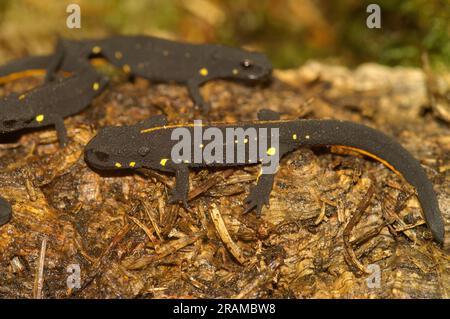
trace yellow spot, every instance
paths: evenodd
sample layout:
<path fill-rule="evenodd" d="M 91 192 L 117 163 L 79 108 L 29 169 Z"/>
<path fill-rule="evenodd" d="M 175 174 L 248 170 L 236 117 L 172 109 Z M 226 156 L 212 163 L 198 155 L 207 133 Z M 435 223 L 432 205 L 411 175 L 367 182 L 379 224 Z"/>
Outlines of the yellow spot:
<path fill-rule="evenodd" d="M 201 68 L 199 72 L 201 74 L 199 75 L 206 76 L 208 75 L 208 69 L 204 68 Z"/>
<path fill-rule="evenodd" d="M 96 91 L 99 89 L 100 85 L 98 82 L 95 82 L 93 85 L 93 90 Z"/>
<path fill-rule="evenodd" d="M 161 159 L 160 164 L 163 166 L 165 166 L 168 160 L 169 159 L 163 158 L 165 159 Z"/>
<path fill-rule="evenodd" d="M 271 156 L 275 155 L 276 151 L 277 150 L 273 147 L 272 147 L 267 150 L 267 154 Z"/>
<path fill-rule="evenodd" d="M 239 73 L 238 69 L 233 69 L 232 72 L 233 75 L 237 75 Z"/>
<path fill-rule="evenodd" d="M 305 136 L 306 139 L 310 139 L 310 136 L 308 135 Z"/>
<path fill-rule="evenodd" d="M 124 64 L 122 68 L 125 73 L 130 73 L 131 71 L 131 69 L 129 65 L 128 64 Z"/>
<path fill-rule="evenodd" d="M 199 147 L 202 148 L 204 147 L 204 144 L 200 144 Z"/>
<path fill-rule="evenodd" d="M 297 139 L 297 135 L 295 134 L 294 133 L 292 137 L 294 141 L 295 140 Z"/>
<path fill-rule="evenodd" d="M 182 161 L 185 163 L 189 163 L 189 161 L 187 160 Z"/>
<path fill-rule="evenodd" d="M 23 100 L 26 96 L 27 95 L 23 94 L 18 97 L 19 100 Z"/>
<path fill-rule="evenodd" d="M 135 167 L 136 163 L 136 162 L 133 161 L 129 163 L 130 168 L 131 167 Z"/>
<path fill-rule="evenodd" d="M 247 144 L 248 143 L 248 139 L 246 138 L 244 138 L 244 144 Z"/>
<path fill-rule="evenodd" d="M 97 46 L 94 46 L 92 49 L 92 53 L 95 54 L 99 54 L 101 51 L 102 50 L 101 47 Z"/>
<path fill-rule="evenodd" d="M 120 168 L 123 166 L 119 163 L 117 161 L 115 164 L 115 167 Z"/>
<path fill-rule="evenodd" d="M 36 116 L 36 121 L 38 122 L 42 122 L 44 119 L 44 115 L 42 114 Z"/>
<path fill-rule="evenodd" d="M 238 142 L 237 138 L 235 141 L 236 145 Z"/>
<path fill-rule="evenodd" d="M 122 59 L 123 55 L 120 51 L 116 51 L 115 54 L 115 58 L 118 60 Z"/>

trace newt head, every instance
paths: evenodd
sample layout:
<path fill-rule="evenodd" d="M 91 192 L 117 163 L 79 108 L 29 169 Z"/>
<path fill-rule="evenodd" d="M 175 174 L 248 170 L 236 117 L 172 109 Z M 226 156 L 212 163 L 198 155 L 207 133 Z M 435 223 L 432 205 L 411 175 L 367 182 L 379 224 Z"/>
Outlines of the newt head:
<path fill-rule="evenodd" d="M 38 126 L 39 122 L 37 119 L 43 122 L 45 116 L 41 115 L 35 114 L 34 110 L 27 105 L 26 107 L 24 106 L 22 100 L 26 99 L 25 94 L 19 95 L 14 93 L 0 100 L 0 133 L 6 133 L 15 131 L 29 127 L 34 127 Z"/>
<path fill-rule="evenodd" d="M 214 62 L 215 66 L 211 68 L 212 72 L 217 72 L 215 70 L 220 73 L 220 77 L 228 79 L 236 79 L 246 81 L 264 81 L 270 78 L 272 71 L 272 65 L 269 59 L 264 54 L 235 48 L 220 46 L 216 46 L 212 53 L 212 58 Z"/>
<path fill-rule="evenodd" d="M 140 137 L 139 129 L 134 126 L 111 126 L 101 129 L 97 135 L 86 145 L 84 154 L 85 160 L 88 165 L 96 169 L 105 170 L 130 169 L 141 168 L 143 159 L 145 155 L 142 151 L 144 146 L 141 146 L 142 140 Z"/>

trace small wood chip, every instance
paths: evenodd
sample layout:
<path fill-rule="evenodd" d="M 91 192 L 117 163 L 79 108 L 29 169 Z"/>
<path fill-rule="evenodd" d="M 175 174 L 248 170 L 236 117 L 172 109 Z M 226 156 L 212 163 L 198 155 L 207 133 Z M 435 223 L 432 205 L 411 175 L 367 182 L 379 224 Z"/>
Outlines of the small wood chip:
<path fill-rule="evenodd" d="M 223 219 L 220 213 L 215 204 L 213 204 L 210 213 L 212 219 L 217 232 L 219 236 L 223 242 L 225 246 L 241 265 L 246 265 L 247 261 L 238 245 L 233 241 L 227 229 Z"/>
<path fill-rule="evenodd" d="M 36 299 L 42 299 L 42 292 L 44 280 L 44 269 L 45 259 L 47 244 L 47 237 L 44 237 L 41 244 L 41 248 L 38 263 L 38 265 L 36 269 L 34 285 L 33 290 L 33 298 Z"/>

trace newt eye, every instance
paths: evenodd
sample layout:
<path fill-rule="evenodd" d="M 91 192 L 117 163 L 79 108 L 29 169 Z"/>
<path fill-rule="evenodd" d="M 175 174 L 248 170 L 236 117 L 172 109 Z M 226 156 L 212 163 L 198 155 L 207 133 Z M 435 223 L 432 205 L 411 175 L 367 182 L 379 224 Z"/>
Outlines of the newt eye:
<path fill-rule="evenodd" d="M 6 120 L 4 121 L 3 122 L 3 126 L 7 128 L 13 128 L 17 122 L 17 120 Z"/>
<path fill-rule="evenodd" d="M 254 64 L 251 60 L 247 59 L 246 59 L 241 62 L 241 66 L 245 68 L 251 68 Z"/>
<path fill-rule="evenodd" d="M 102 162 L 107 162 L 109 158 L 109 155 L 107 153 L 99 151 L 95 151 L 94 153 L 98 160 L 100 160 Z"/>

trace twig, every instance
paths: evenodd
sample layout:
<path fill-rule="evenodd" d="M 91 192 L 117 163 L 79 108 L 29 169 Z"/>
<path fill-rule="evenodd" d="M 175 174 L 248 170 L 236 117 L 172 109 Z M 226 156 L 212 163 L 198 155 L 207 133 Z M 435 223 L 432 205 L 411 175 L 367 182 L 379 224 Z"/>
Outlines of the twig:
<path fill-rule="evenodd" d="M 326 209 L 326 203 L 324 202 L 322 202 L 321 212 L 320 213 L 314 222 L 315 225 L 319 225 L 325 217 Z"/>
<path fill-rule="evenodd" d="M 227 229 L 223 219 L 217 207 L 213 203 L 210 213 L 213 222 L 217 232 L 219 235 L 225 246 L 236 259 L 240 264 L 245 265 L 247 261 L 238 245 L 233 241 Z"/>
<path fill-rule="evenodd" d="M 130 270 L 134 270 L 143 268 L 149 264 L 156 261 L 161 259 L 195 242 L 204 235 L 202 234 L 196 234 L 198 235 L 188 236 L 175 240 L 171 241 L 160 246 L 159 253 L 154 255 L 146 256 L 138 258 L 130 258 L 123 261 L 122 265 Z"/>
<path fill-rule="evenodd" d="M 139 227 L 145 232 L 147 236 L 153 244 L 156 252 L 158 252 L 159 248 L 159 246 L 158 239 L 155 237 L 147 226 L 141 222 L 136 218 L 132 216 L 129 216 L 130 219 Z"/>
<path fill-rule="evenodd" d="M 42 239 L 40 254 L 38 262 L 38 266 L 36 270 L 33 291 L 33 298 L 36 299 L 42 299 L 42 292 L 44 280 L 44 269 L 46 250 L 47 242 L 47 238 L 48 237 L 44 236 L 43 241 Z"/>
<path fill-rule="evenodd" d="M 189 201 L 195 198 L 201 194 L 205 192 L 214 186 L 222 180 L 224 180 L 233 174 L 234 170 L 232 169 L 228 169 L 224 171 L 214 175 L 214 176 L 210 178 L 204 183 L 197 187 L 189 193 L 188 197 Z"/>
<path fill-rule="evenodd" d="M 143 201 L 141 201 L 142 206 L 143 206 L 146 213 L 153 227 L 154 228 L 157 235 L 161 242 L 163 239 L 161 233 L 161 231 L 158 225 L 154 219 L 150 212 L 150 210 L 147 204 Z"/>
<path fill-rule="evenodd" d="M 37 200 L 37 196 L 35 188 L 31 177 L 31 173 L 27 167 L 25 170 L 24 168 L 24 179 L 25 187 L 29 196 L 29 199 L 33 202 L 35 202 Z"/>
<path fill-rule="evenodd" d="M 367 274 L 369 273 L 366 269 L 364 265 L 358 260 L 354 251 L 351 246 L 350 241 L 351 232 L 356 225 L 357 225 L 365 211 L 368 207 L 373 196 L 375 189 L 374 182 L 372 182 L 363 198 L 359 204 L 354 214 L 349 221 L 345 228 L 343 232 L 343 239 L 345 250 L 349 258 L 349 261 L 362 272 Z"/>

